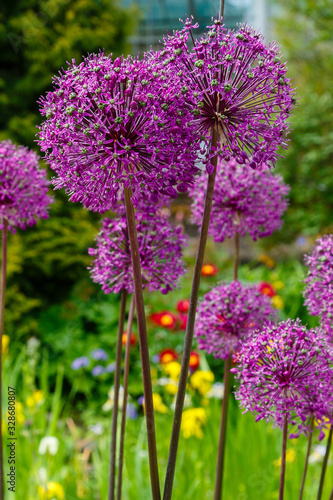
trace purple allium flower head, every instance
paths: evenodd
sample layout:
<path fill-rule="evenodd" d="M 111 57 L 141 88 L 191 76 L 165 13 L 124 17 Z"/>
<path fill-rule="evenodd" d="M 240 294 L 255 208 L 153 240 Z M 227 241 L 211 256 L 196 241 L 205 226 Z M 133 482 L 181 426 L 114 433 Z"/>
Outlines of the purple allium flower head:
<path fill-rule="evenodd" d="M 318 239 L 311 255 L 305 256 L 305 263 L 309 268 L 307 276 L 305 280 L 306 287 L 304 291 L 305 303 L 311 315 L 319 316 L 323 327 L 329 335 L 330 340 L 333 340 L 333 235 L 326 235 Z"/>
<path fill-rule="evenodd" d="M 10 140 L 0 142 L 0 229 L 3 229 L 3 223 L 5 219 L 8 223 L 8 228 L 14 233 L 16 226 L 24 230 L 26 225 L 31 226 L 36 224 L 38 218 L 48 218 L 48 209 L 53 200 L 52 196 L 48 195 L 48 191 L 49 181 L 47 180 L 46 171 L 39 166 L 38 160 L 39 158 L 35 152 L 23 146 L 14 145 Z"/>
<path fill-rule="evenodd" d="M 315 418 L 322 429 L 327 423 L 327 419 L 331 419 L 333 408 L 332 400 L 333 378 L 333 362 L 332 349 L 328 348 L 327 340 L 325 334 L 319 330 L 308 330 L 297 320 L 288 320 L 277 325 L 264 326 L 260 331 L 249 337 L 243 344 L 239 354 L 240 361 L 236 368 L 232 369 L 239 381 L 239 387 L 236 391 L 236 397 L 245 411 L 250 411 L 256 414 L 256 421 L 271 418 L 278 426 L 282 427 L 285 417 L 291 425 L 297 425 L 296 433 L 291 434 L 294 437 L 309 430 L 311 417 Z"/>
<path fill-rule="evenodd" d="M 216 20 L 213 25 L 207 27 L 207 32 L 200 38 L 194 41 L 194 47 L 190 50 L 187 44 L 188 37 L 192 35 L 191 28 L 195 28 L 199 25 L 192 26 L 192 21 L 187 19 L 182 30 L 174 32 L 164 40 L 164 49 L 161 53 L 166 67 L 172 66 L 177 74 L 181 76 L 182 84 L 181 91 L 186 97 L 188 106 L 193 112 L 193 123 L 206 139 L 211 136 L 212 130 L 216 127 L 219 137 L 218 152 L 220 157 L 226 161 L 233 157 L 240 165 L 249 161 L 252 168 L 260 167 L 264 163 L 275 165 L 279 146 L 286 147 L 286 137 L 289 127 L 287 121 L 289 113 L 295 102 L 294 92 L 290 79 L 286 77 L 286 65 L 280 59 L 279 48 L 274 41 L 267 46 L 262 36 L 252 28 L 245 25 L 240 27 L 238 31 L 224 29 L 221 20 Z M 209 162 L 206 169 L 209 173 L 214 169 Z M 210 157 L 217 153 L 212 151 Z"/>
<path fill-rule="evenodd" d="M 287 206 L 286 196 L 289 192 L 289 187 L 283 183 L 281 176 L 272 174 L 267 167 L 260 170 L 254 170 L 247 165 L 239 166 L 233 158 L 228 163 L 220 162 L 217 168 L 216 181 L 213 198 L 209 232 L 216 242 L 222 242 L 226 238 L 231 238 L 237 233 L 243 236 L 248 233 L 254 240 L 271 234 L 282 226 L 281 217 Z M 205 195 L 207 186 L 207 174 L 205 173 L 197 180 L 195 185 L 190 191 L 192 198 L 192 218 L 195 224 L 201 225 L 203 215 Z"/>
<path fill-rule="evenodd" d="M 100 365 L 96 365 L 92 370 L 92 375 L 96 377 L 97 376 L 101 375 L 105 373 L 105 369 L 104 367 Z"/>
<path fill-rule="evenodd" d="M 221 283 L 205 295 L 203 300 L 198 305 L 195 329 L 195 333 L 199 348 L 206 351 L 209 354 L 213 354 L 215 358 L 226 359 L 236 350 L 240 349 L 241 341 L 245 338 L 252 332 L 266 323 L 271 322 L 276 318 L 276 313 L 269 298 L 260 294 L 256 286 L 243 286 L 239 281 L 235 281 L 229 284 Z"/>
<path fill-rule="evenodd" d="M 179 279 L 185 272 L 185 267 L 182 258 L 182 250 L 187 240 L 180 227 L 173 226 L 161 211 L 155 212 L 149 204 L 140 202 L 136 215 L 137 230 L 142 274 L 143 286 L 151 291 L 159 290 L 164 294 L 176 287 Z M 96 248 L 89 248 L 89 254 L 95 257 L 90 270 L 93 281 L 102 285 L 102 289 L 106 293 L 112 292 L 116 293 L 126 288 L 129 294 L 133 292 L 132 264 L 126 216 L 121 205 L 116 219 L 104 219 L 102 228 L 96 238 Z"/>
<path fill-rule="evenodd" d="M 77 358 L 72 362 L 71 367 L 74 370 L 78 370 L 81 368 L 87 367 L 90 363 L 90 361 L 88 357 L 84 356 Z"/>
<path fill-rule="evenodd" d="M 164 67 L 153 53 L 140 60 L 129 57 L 113 59 L 103 53 L 88 55 L 79 65 L 74 61 L 54 79 L 54 90 L 39 100 L 41 112 L 46 118 L 39 131 L 39 143 L 47 161 L 58 176 L 53 182 L 56 189 L 64 187 L 70 196 L 70 200 L 82 202 L 85 207 L 100 212 L 106 211 L 116 202 L 119 189 L 132 187 L 134 203 L 140 196 L 156 200 L 160 193 L 176 197 L 177 191 L 185 192 L 193 182 L 193 175 L 199 171 L 195 165 L 199 140 L 198 132 L 193 133 L 190 124 L 191 115 L 184 107 L 185 96 L 179 92 L 176 75 L 170 75 L 170 70 Z"/>
<path fill-rule="evenodd" d="M 95 360 L 101 361 L 102 360 L 104 361 L 108 359 L 108 355 L 102 348 L 98 348 L 91 352 L 91 357 Z"/>

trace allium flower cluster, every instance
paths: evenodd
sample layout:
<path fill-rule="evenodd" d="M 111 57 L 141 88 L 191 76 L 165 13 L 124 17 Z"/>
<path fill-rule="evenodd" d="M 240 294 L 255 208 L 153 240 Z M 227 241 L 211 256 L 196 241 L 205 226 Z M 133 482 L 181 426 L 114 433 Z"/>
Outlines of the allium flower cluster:
<path fill-rule="evenodd" d="M 287 207 L 286 197 L 289 192 L 289 187 L 283 183 L 281 176 L 272 174 L 267 167 L 261 171 L 252 169 L 247 165 L 239 166 L 233 158 L 228 163 L 220 162 L 217 167 L 216 182 L 213 195 L 212 208 L 209 230 L 209 234 L 213 236 L 216 243 L 232 237 L 237 233 L 244 237 L 248 233 L 254 240 L 271 234 L 282 226 L 281 217 Z M 192 198 L 192 219 L 195 224 L 201 225 L 204 209 L 205 195 L 207 187 L 207 174 L 203 174 L 196 182 L 195 186 L 190 191 Z"/>
<path fill-rule="evenodd" d="M 307 276 L 305 280 L 306 287 L 304 291 L 305 303 L 312 315 L 319 316 L 322 322 L 322 326 L 327 332 L 331 340 L 333 340 L 333 235 L 326 235 L 318 239 L 311 255 L 305 256 L 305 263 L 309 268 Z"/>
<path fill-rule="evenodd" d="M 236 398 L 240 401 L 241 407 L 256 414 L 256 421 L 264 419 L 272 419 L 278 426 L 282 427 L 286 418 L 288 423 L 298 426 L 293 437 L 309 430 L 312 416 L 318 421 L 318 425 L 323 428 L 327 419 L 331 419 L 333 408 L 332 392 L 333 388 L 333 361 L 332 350 L 328 348 L 326 337 L 321 330 L 309 330 L 301 324 L 299 320 L 288 320 L 274 326 L 265 326 L 253 336 L 250 336 L 242 346 L 240 353 L 240 362 L 237 367 L 232 369 L 239 381 L 239 387 L 236 391 Z"/>
<path fill-rule="evenodd" d="M 4 221 L 7 221 L 9 229 L 14 233 L 16 226 L 24 230 L 27 225 L 30 226 L 36 224 L 38 218 L 48 218 L 48 211 L 49 205 L 53 202 L 53 198 L 47 194 L 48 192 L 49 181 L 47 180 L 46 171 L 40 168 L 38 161 L 39 158 L 36 153 L 23 146 L 14 145 L 10 140 L 0 142 L 0 229 L 4 228 Z"/>
<path fill-rule="evenodd" d="M 255 286 L 243 286 L 239 281 L 235 281 L 229 284 L 221 283 L 206 294 L 198 307 L 195 328 L 195 335 L 200 349 L 204 350 L 209 354 L 213 354 L 216 358 L 225 359 L 229 357 L 234 351 L 239 349 L 242 341 L 253 331 L 276 318 L 276 314 L 268 297 L 261 295 Z"/>
<path fill-rule="evenodd" d="M 150 196 L 156 201 L 160 193 L 176 197 L 177 191 L 185 193 L 193 181 L 193 176 L 198 170 L 195 164 L 199 139 L 191 130 L 189 113 L 184 107 L 184 96 L 177 85 L 177 75 L 173 75 L 157 61 L 156 56 L 150 55 L 144 60 L 129 58 L 112 58 L 101 53 L 89 55 L 79 65 L 74 61 L 53 80 L 55 89 L 40 100 L 41 112 L 46 118 L 39 131 L 39 143 L 47 161 L 58 176 L 53 181 L 55 188 L 65 188 L 72 201 L 80 201 L 87 208 L 102 212 L 109 209 L 116 202 L 118 190 L 131 187 L 134 194 L 133 199 Z"/>
<path fill-rule="evenodd" d="M 164 294 L 176 287 L 179 279 L 185 272 L 185 267 L 182 258 L 182 251 L 188 238 L 182 233 L 182 228 L 173 226 L 165 215 L 160 211 L 156 213 L 148 204 L 140 203 L 136 215 L 137 231 L 142 275 L 143 287 L 153 291 L 159 290 Z M 104 219 L 102 228 L 96 238 L 96 248 L 89 248 L 89 254 L 95 257 L 90 270 L 93 281 L 102 285 L 102 289 L 106 293 L 112 292 L 116 293 L 124 289 L 129 293 L 133 293 L 132 263 L 131 259 L 130 246 L 126 217 L 123 208 L 119 208 L 119 213 L 116 219 Z"/>
<path fill-rule="evenodd" d="M 183 29 L 175 32 L 164 40 L 164 49 L 160 54 L 164 58 L 163 65 L 173 67 L 183 81 L 181 91 L 186 97 L 188 106 L 192 111 L 194 124 L 204 137 L 210 137 L 215 127 L 219 137 L 218 152 L 221 159 L 228 161 L 232 156 L 238 163 L 243 164 L 248 161 L 252 168 L 260 167 L 263 163 L 275 165 L 277 157 L 277 149 L 281 146 L 286 148 L 286 137 L 289 127 L 287 120 L 291 109 L 295 103 L 294 91 L 290 79 L 286 77 L 286 65 L 280 59 L 279 47 L 273 42 L 266 46 L 262 35 L 246 25 L 240 27 L 238 31 L 228 30 L 223 27 L 221 20 L 215 20 L 213 25 L 207 27 L 207 32 L 200 38 L 194 41 L 194 46 L 191 51 L 186 44 L 193 28 L 197 28 L 198 24 L 193 25 L 191 20 L 187 19 Z M 209 162 L 206 169 L 209 173 L 214 169 Z"/>

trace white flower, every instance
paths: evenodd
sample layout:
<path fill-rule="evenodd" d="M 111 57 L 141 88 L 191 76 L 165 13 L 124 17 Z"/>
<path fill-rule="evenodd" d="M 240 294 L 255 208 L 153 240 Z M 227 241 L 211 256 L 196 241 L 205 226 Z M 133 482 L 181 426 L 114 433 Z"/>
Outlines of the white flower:
<path fill-rule="evenodd" d="M 89 425 L 88 428 L 91 431 L 96 435 L 102 435 L 104 431 L 103 427 L 101 423 L 97 423 L 93 425 Z"/>
<path fill-rule="evenodd" d="M 42 438 L 39 445 L 38 452 L 41 455 L 45 455 L 49 451 L 50 455 L 54 455 L 57 453 L 59 446 L 59 440 L 55 437 L 49 436 L 45 436 L 47 437 Z"/>
<path fill-rule="evenodd" d="M 313 447 L 313 451 L 309 457 L 309 463 L 313 463 L 320 462 L 323 458 L 325 456 L 326 450 L 326 446 L 324 445 L 316 445 Z"/>
<path fill-rule="evenodd" d="M 103 411 L 109 411 L 113 408 L 114 402 L 114 388 L 113 385 L 108 393 L 108 399 L 104 405 L 102 406 Z M 119 388 L 118 407 L 120 409 L 122 409 L 123 403 L 124 393 L 124 389 L 121 385 Z"/>
<path fill-rule="evenodd" d="M 207 398 L 211 398 L 222 399 L 224 395 L 224 384 L 220 382 L 217 382 L 212 385 L 210 390 L 209 391 L 206 395 Z"/>

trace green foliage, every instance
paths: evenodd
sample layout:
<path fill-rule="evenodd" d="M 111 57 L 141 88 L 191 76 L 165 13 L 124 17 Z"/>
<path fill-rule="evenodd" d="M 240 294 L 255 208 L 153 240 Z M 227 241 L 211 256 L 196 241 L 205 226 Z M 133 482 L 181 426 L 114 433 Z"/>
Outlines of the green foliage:
<path fill-rule="evenodd" d="M 282 46 L 282 50 L 288 62 L 289 73 L 294 79 L 299 99 L 297 108 L 291 114 L 292 129 L 290 146 L 283 159 L 279 162 L 278 169 L 291 186 L 290 206 L 286 214 L 284 230 L 281 236 L 287 239 L 300 233 L 311 235 L 332 230 L 331 213 L 333 209 L 333 182 L 331 173 L 333 161 L 333 99 L 331 89 L 333 78 L 333 51 L 331 40 L 333 25 L 333 3 L 329 0 L 322 0 L 318 3 L 311 0 L 280 0 L 283 8 L 281 16 L 276 20 L 275 27 Z"/>

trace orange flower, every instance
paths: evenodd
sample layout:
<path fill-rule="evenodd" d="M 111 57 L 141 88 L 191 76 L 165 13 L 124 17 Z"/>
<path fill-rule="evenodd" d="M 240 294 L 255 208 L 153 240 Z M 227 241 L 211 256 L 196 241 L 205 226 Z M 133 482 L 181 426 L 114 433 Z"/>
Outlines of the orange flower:
<path fill-rule="evenodd" d="M 178 358 L 178 354 L 172 349 L 163 349 L 159 354 L 159 359 L 162 364 L 166 364 L 176 360 Z"/>
<path fill-rule="evenodd" d="M 184 313 L 188 312 L 190 303 L 189 299 L 184 299 L 186 300 L 182 300 L 177 303 L 177 309 L 180 313 Z"/>
<path fill-rule="evenodd" d="M 176 318 L 173 314 L 166 311 L 164 311 L 164 312 L 152 314 L 150 317 L 154 322 L 163 327 L 173 329 L 176 323 Z"/>
<path fill-rule="evenodd" d="M 261 282 L 259 285 L 258 289 L 259 291 L 262 295 L 266 295 L 270 297 L 272 297 L 276 295 L 276 292 L 272 286 L 272 285 L 266 282 Z"/>
<path fill-rule="evenodd" d="M 216 266 L 212 264 L 204 264 L 202 268 L 202 273 L 201 271 L 202 276 L 215 276 L 218 272 L 218 270 Z"/>
<path fill-rule="evenodd" d="M 200 361 L 199 354 L 194 351 L 191 352 L 191 353 L 189 365 L 191 370 L 195 370 L 199 367 Z"/>

